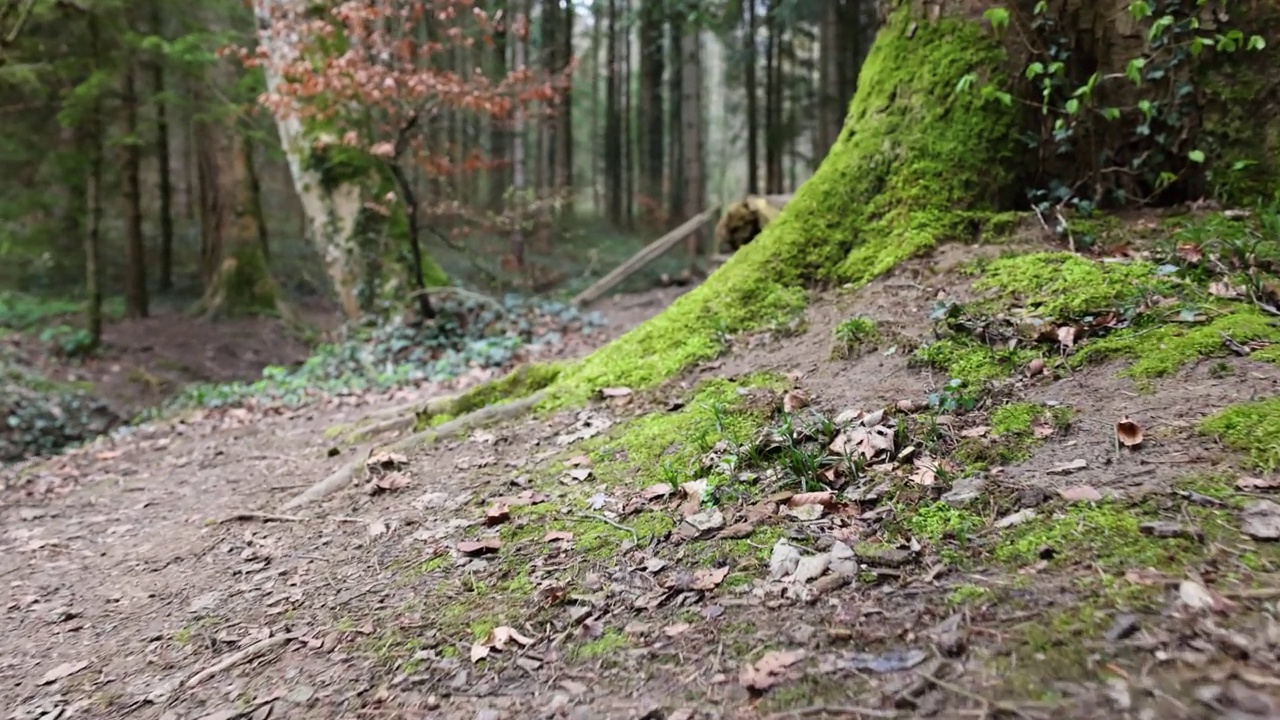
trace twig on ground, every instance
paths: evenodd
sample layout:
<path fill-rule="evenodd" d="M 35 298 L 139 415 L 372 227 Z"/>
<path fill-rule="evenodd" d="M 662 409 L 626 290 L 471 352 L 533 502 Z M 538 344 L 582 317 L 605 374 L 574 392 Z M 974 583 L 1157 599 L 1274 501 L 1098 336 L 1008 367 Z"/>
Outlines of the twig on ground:
<path fill-rule="evenodd" d="M 1236 354 L 1243 357 L 1251 355 L 1251 350 L 1232 339 L 1226 332 L 1219 332 L 1220 335 L 1227 348 Z"/>
<path fill-rule="evenodd" d="M 265 522 L 305 522 L 312 519 L 300 516 L 276 514 L 254 511 L 238 511 L 216 522 L 222 524 L 230 522 L 254 520 Z"/>
<path fill-rule="evenodd" d="M 916 674 L 933 684 L 948 691 L 979 703 L 985 708 L 995 708 L 1024 720 L 1034 720 L 1034 718 L 1013 705 L 989 699 L 951 682 L 943 680 L 935 675 L 917 669 Z"/>
<path fill-rule="evenodd" d="M 797 718 L 821 715 L 844 716 L 858 718 L 884 718 L 889 719 L 901 717 L 899 713 L 892 711 L 855 706 L 816 705 L 780 712 L 769 716 L 769 720 L 783 720 L 787 718 Z"/>
<path fill-rule="evenodd" d="M 262 640 L 225 657 L 213 665 L 195 674 L 183 684 L 188 689 L 195 687 L 204 681 L 225 670 L 254 658 L 279 645 L 283 644 L 293 638 L 289 635 L 280 635 Z"/>
<path fill-rule="evenodd" d="M 623 524 L 598 514 L 584 513 L 579 517 L 600 521 L 618 529 L 631 534 L 634 543 L 638 546 L 639 540 L 637 532 L 633 529 Z"/>

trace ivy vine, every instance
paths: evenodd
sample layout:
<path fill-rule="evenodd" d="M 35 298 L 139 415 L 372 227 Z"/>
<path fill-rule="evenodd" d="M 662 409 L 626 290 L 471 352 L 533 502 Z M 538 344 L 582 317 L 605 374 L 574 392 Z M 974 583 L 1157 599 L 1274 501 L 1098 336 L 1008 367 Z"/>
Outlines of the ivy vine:
<path fill-rule="evenodd" d="M 957 93 L 978 90 L 983 100 L 1030 109 L 1039 118 L 1034 130 L 1019 139 L 1038 155 L 1040 180 L 1028 191 L 1028 200 L 1042 218 L 1057 218 L 1060 232 L 1065 230 L 1062 211 L 1067 208 L 1087 214 L 1097 208 L 1142 206 L 1167 201 L 1207 160 L 1206 149 L 1198 145 L 1195 131 L 1204 99 L 1197 86 L 1196 63 L 1215 53 L 1258 52 L 1268 47 L 1265 38 L 1228 27 L 1224 0 L 1134 0 L 1126 5 L 1127 17 L 1143 31 L 1140 46 L 1113 72 L 1100 72 L 1086 67 L 1092 62 L 1077 56 L 1075 29 L 1048 1 L 1040 0 L 1031 11 L 993 7 L 983 15 L 999 38 L 1014 32 L 1013 52 L 1023 60 L 1018 87 L 980 86 L 977 73 L 964 76 L 956 86 Z M 1249 162 L 1237 161 L 1229 170 L 1242 170 Z"/>

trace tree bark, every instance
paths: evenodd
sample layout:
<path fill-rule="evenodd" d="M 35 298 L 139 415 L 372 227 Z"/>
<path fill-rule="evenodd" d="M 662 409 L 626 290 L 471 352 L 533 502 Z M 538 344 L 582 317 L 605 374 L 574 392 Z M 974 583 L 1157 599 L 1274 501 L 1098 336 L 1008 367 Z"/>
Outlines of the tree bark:
<path fill-rule="evenodd" d="M 100 232 L 102 219 L 103 129 L 101 123 L 101 103 L 95 100 L 90 111 L 85 134 L 88 147 L 88 161 L 86 191 L 86 226 L 84 236 L 86 311 L 86 324 L 90 337 L 90 351 L 101 346 L 103 324 L 102 309 L 101 267 L 100 258 L 101 253 Z M 88 21 L 90 44 L 90 59 L 92 70 L 97 71 L 101 54 L 99 21 L 96 14 L 90 13 Z"/>
<path fill-rule="evenodd" d="M 681 123 L 682 159 L 684 167 L 684 204 L 682 220 L 695 216 L 706 208 L 706 168 L 702 96 L 702 54 L 700 29 L 692 24 L 682 38 L 682 57 L 681 72 L 682 76 Z M 701 229 L 691 234 L 686 242 L 690 272 L 696 270 L 698 247 L 705 233 Z"/>
<path fill-rule="evenodd" d="M 604 153 L 606 216 L 609 222 L 615 226 L 621 226 L 623 217 L 623 164 L 622 110 L 621 106 L 622 92 L 620 77 L 618 0 L 607 0 L 608 20 L 606 44 L 606 95 L 604 139 Z"/>
<path fill-rule="evenodd" d="M 525 241 L 523 225 L 523 212 L 527 202 L 526 193 L 527 187 L 525 150 L 527 141 L 526 132 L 525 108 L 517 102 L 514 113 L 512 152 L 512 184 L 514 211 L 515 215 L 510 238 L 510 251 L 517 269 L 523 269 L 525 264 Z M 513 7 L 514 19 L 517 25 L 514 40 L 514 65 L 517 72 L 525 72 L 528 43 L 528 24 L 527 1 L 516 0 Z"/>
<path fill-rule="evenodd" d="M 654 220 L 661 215 L 664 150 L 663 79 L 665 73 L 662 40 L 663 3 L 659 0 L 642 0 L 639 31 L 640 58 L 639 109 L 641 121 L 639 163 L 642 182 L 640 190 L 645 206 L 656 216 L 649 219 Z"/>
<path fill-rule="evenodd" d="M 751 196 L 759 193 L 758 165 L 759 129 L 759 107 L 757 75 L 757 33 L 756 0 L 746 0 L 746 26 L 744 43 L 746 52 L 745 83 L 747 123 L 747 191 Z"/>
<path fill-rule="evenodd" d="M 574 161 L 573 144 L 573 97 L 572 78 L 566 77 L 568 84 L 563 93 L 560 111 L 557 117 L 557 132 L 556 165 L 558 169 L 557 188 L 568 195 L 562 211 L 562 220 L 572 220 L 576 197 L 573 165 Z M 574 57 L 574 3 L 567 2 L 562 14 L 563 31 L 560 37 L 561 45 L 559 52 L 560 65 L 558 69 L 563 73 L 567 71 Z"/>
<path fill-rule="evenodd" d="M 146 275 L 146 257 L 143 234 L 143 219 L 141 205 L 141 163 L 140 140 L 138 136 L 138 105 L 136 69 L 133 59 L 129 58 L 122 79 L 123 84 L 121 101 L 123 106 L 125 140 L 122 159 L 125 208 L 125 236 L 126 262 L 125 287 L 126 315 L 131 318 L 144 318 L 149 316 L 149 302 Z"/>
<path fill-rule="evenodd" d="M 159 206 L 158 210 L 159 240 L 157 289 L 167 292 L 173 288 L 173 248 L 174 236 L 172 163 L 169 133 L 168 103 L 165 97 L 166 87 L 164 61 L 160 56 L 151 61 L 153 95 L 155 107 L 155 144 L 157 157 Z M 153 0 L 151 7 L 152 32 L 159 36 L 163 36 L 163 20 L 160 1 Z"/>

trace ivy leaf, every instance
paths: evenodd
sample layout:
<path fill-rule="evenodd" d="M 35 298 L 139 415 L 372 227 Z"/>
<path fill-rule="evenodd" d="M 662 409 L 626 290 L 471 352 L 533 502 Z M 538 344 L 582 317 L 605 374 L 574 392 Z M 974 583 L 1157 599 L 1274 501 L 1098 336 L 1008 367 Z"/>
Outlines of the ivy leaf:
<path fill-rule="evenodd" d="M 1136 85 L 1141 85 L 1142 79 L 1141 71 L 1145 66 L 1146 62 L 1144 57 L 1135 57 L 1128 62 L 1126 69 L 1126 77 L 1132 81 Z"/>
<path fill-rule="evenodd" d="M 1113 121 L 1119 119 L 1121 116 L 1121 112 L 1118 108 L 1112 107 L 1108 107 L 1101 110 L 1103 117 L 1109 121 Z"/>
<path fill-rule="evenodd" d="M 1129 10 L 1132 16 L 1136 20 L 1141 20 L 1152 15 L 1152 11 L 1149 4 L 1143 0 L 1136 0 L 1135 2 L 1131 2 L 1129 6 Z"/>
<path fill-rule="evenodd" d="M 995 7 L 989 9 L 983 13 L 983 17 L 989 21 L 994 29 L 998 31 L 1009 25 L 1010 13 L 1006 8 L 1000 7 Z"/>
<path fill-rule="evenodd" d="M 1033 62 L 1026 68 L 1026 79 L 1031 80 L 1045 72 L 1045 66 L 1039 62 Z"/>
<path fill-rule="evenodd" d="M 1193 150 L 1188 153 L 1188 159 L 1193 162 L 1199 164 L 1204 163 L 1206 158 L 1204 152 L 1200 150 Z"/>
<path fill-rule="evenodd" d="M 1248 39 L 1247 49 L 1255 51 L 1262 51 L 1266 46 L 1266 42 L 1264 38 L 1258 35 L 1253 35 Z"/>
<path fill-rule="evenodd" d="M 1040 0 L 1035 6 L 1033 12 L 1034 15 L 1042 15 L 1047 12 L 1047 0 Z"/>

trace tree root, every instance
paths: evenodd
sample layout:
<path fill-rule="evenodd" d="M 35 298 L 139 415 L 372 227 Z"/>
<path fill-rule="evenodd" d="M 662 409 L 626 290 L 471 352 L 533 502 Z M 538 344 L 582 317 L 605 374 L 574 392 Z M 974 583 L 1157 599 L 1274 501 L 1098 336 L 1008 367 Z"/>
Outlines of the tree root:
<path fill-rule="evenodd" d="M 280 507 L 278 512 L 284 514 L 302 506 L 336 493 L 353 482 L 365 464 L 365 459 L 375 452 L 405 452 L 441 439 L 452 437 L 493 422 L 511 420 L 524 414 L 545 398 L 547 393 L 543 390 L 517 400 L 483 407 L 435 427 L 415 433 L 384 446 L 374 446 L 359 459 L 348 463 L 294 497 Z M 452 401 L 457 398 L 441 398 Z"/>
<path fill-rule="evenodd" d="M 184 683 L 185 688 L 190 689 L 195 687 L 204 681 L 225 670 L 254 658 L 277 646 L 281 645 L 293 638 L 289 635 L 278 635 L 260 641 L 242 649 L 223 658 L 213 665 L 195 674 Z"/>

